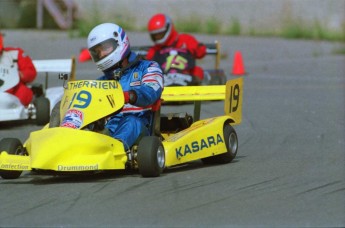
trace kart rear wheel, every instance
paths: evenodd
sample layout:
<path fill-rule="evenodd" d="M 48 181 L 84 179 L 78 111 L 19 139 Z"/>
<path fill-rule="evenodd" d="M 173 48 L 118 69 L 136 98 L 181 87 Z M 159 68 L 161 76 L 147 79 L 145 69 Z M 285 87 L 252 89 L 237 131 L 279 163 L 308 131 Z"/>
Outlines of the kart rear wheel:
<path fill-rule="evenodd" d="M 165 153 L 164 148 L 159 137 L 151 136 L 146 136 L 141 139 L 138 146 L 137 157 L 139 172 L 143 177 L 158 177 L 163 171 L 165 167 Z"/>
<path fill-rule="evenodd" d="M 34 101 L 34 105 L 36 108 L 36 124 L 39 125 L 44 125 L 48 123 L 50 118 L 50 102 L 48 98 L 44 97 L 40 96 L 42 97 L 37 97 Z"/>
<path fill-rule="evenodd" d="M 2 151 L 6 151 L 9 154 L 13 154 L 17 155 L 18 154 L 22 154 L 23 150 L 23 146 L 19 139 L 13 138 L 3 138 L 0 142 L 0 154 Z M 22 173 L 22 171 L 14 171 L 4 170 L 0 170 L 0 176 L 4 179 L 17 179 Z"/>
<path fill-rule="evenodd" d="M 202 160 L 204 164 L 224 164 L 229 163 L 236 157 L 238 146 L 238 140 L 236 132 L 232 126 L 227 123 L 225 123 L 223 130 L 225 143 L 226 145 L 227 151 L 228 152 L 217 155 L 211 157 L 203 158 Z"/>

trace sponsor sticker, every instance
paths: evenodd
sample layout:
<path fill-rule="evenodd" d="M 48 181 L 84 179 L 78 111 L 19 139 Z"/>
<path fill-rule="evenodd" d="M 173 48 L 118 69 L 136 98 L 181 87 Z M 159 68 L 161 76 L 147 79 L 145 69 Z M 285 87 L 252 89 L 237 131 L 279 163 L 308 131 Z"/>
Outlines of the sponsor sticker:
<path fill-rule="evenodd" d="M 63 120 L 60 126 L 65 127 L 76 129 L 80 128 L 82 125 L 84 118 L 84 116 L 82 112 L 78 110 L 74 109 L 71 109 L 67 111 Z"/>

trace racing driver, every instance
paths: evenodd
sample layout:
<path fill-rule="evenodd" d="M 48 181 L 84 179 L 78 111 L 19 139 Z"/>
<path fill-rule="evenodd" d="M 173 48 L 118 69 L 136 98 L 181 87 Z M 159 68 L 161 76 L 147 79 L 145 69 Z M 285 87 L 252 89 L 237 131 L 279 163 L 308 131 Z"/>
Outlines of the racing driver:
<path fill-rule="evenodd" d="M 103 71 L 104 75 L 99 78 L 101 80 L 118 80 L 122 87 L 124 92 L 125 104 L 121 112 L 111 117 L 105 125 L 106 133 L 119 140 L 123 143 L 126 150 L 130 149 L 141 137 L 150 134 L 151 120 L 153 114 L 152 107 L 160 98 L 163 90 L 163 80 L 162 71 L 157 62 L 141 59 L 133 52 L 131 52 L 129 39 L 124 30 L 118 25 L 111 23 L 103 23 L 93 28 L 88 36 L 87 45 L 92 58 L 99 70 Z"/>
<path fill-rule="evenodd" d="M 37 73 L 32 61 L 30 57 L 24 53 L 23 49 L 16 47 L 4 47 L 3 35 L 0 31 L 0 65 L 3 65 L 17 68 L 19 75 L 19 83 L 15 86 L 6 91 L 7 92 L 16 96 L 24 106 L 28 106 L 31 101 L 32 101 L 33 97 L 33 92 L 26 84 L 31 82 L 35 80 Z"/>
<path fill-rule="evenodd" d="M 195 37 L 189 34 L 180 34 L 176 31 L 173 23 L 170 17 L 162 13 L 158 13 L 151 17 L 148 23 L 147 28 L 153 42 L 154 42 L 154 46 L 149 49 L 145 59 L 153 60 L 156 53 L 162 49 L 167 47 L 184 48 L 188 50 L 194 58 L 199 59 L 203 58 L 206 54 L 206 46 L 198 41 Z M 197 80 L 196 84 L 200 84 L 204 77 L 204 73 L 203 69 L 199 66 L 195 66 L 190 70 L 189 74 L 196 77 L 194 78 Z"/>

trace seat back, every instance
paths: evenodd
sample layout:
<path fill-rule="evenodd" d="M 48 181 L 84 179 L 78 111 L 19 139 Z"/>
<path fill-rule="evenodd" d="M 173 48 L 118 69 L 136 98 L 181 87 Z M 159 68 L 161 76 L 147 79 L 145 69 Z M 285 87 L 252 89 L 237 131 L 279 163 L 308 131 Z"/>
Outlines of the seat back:
<path fill-rule="evenodd" d="M 152 105 L 152 109 L 151 109 L 153 113 L 151 121 L 151 126 L 150 135 L 155 136 L 161 137 L 160 126 L 160 115 L 161 103 L 161 99 L 159 99 Z"/>
<path fill-rule="evenodd" d="M 161 126 L 160 130 L 162 134 L 169 133 L 176 133 L 190 127 L 193 122 L 193 117 L 187 113 L 183 112 L 179 113 L 176 113 L 162 114 L 160 120 Z"/>

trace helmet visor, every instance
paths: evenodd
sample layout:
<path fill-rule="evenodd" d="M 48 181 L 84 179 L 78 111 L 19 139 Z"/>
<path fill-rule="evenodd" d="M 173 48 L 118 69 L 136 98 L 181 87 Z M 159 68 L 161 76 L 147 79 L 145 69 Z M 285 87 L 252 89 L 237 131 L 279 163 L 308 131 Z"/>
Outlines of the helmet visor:
<path fill-rule="evenodd" d="M 116 40 L 112 39 L 108 39 L 94 46 L 89 49 L 91 55 L 95 63 L 101 60 L 106 57 L 114 51 L 115 51 L 118 46 Z"/>
<path fill-rule="evenodd" d="M 152 32 L 150 34 L 152 41 L 154 42 L 162 40 L 166 37 L 167 32 L 169 31 L 170 25 L 171 24 L 167 24 L 164 30 L 162 32 L 161 28 L 160 31 Z"/>
<path fill-rule="evenodd" d="M 166 31 L 164 31 L 159 33 L 149 34 L 151 35 L 151 39 L 155 42 L 155 41 L 159 41 L 159 40 L 163 39 L 166 33 Z"/>

